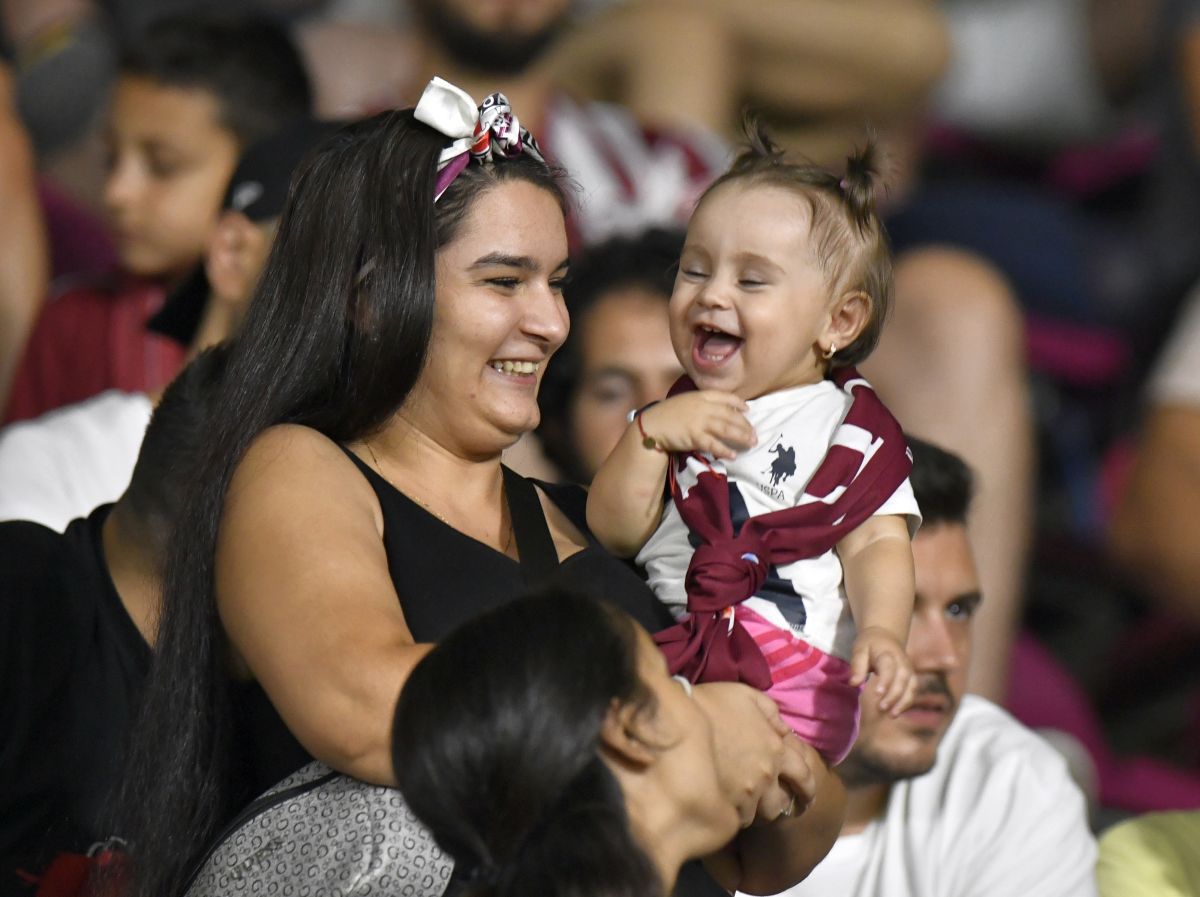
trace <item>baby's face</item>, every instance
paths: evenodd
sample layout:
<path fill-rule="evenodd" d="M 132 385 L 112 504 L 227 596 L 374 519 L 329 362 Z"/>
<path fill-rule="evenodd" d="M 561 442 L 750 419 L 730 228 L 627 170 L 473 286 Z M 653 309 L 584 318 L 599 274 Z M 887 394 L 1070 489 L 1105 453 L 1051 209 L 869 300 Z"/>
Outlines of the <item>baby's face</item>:
<path fill-rule="evenodd" d="M 122 264 L 131 272 L 150 277 L 173 277 L 185 273 L 202 258 L 207 240 L 214 227 L 222 197 L 238 157 L 239 147 L 233 133 L 221 125 L 216 99 L 205 90 L 168 87 L 142 77 L 124 76 L 117 83 L 110 111 L 107 136 L 110 167 L 105 186 L 105 199 Z"/>
<path fill-rule="evenodd" d="M 724 390 L 749 399 L 786 388 L 820 381 L 825 373 L 819 353 L 830 344 L 831 291 L 811 251 L 808 208 L 798 194 L 779 187 L 732 182 L 716 189 L 703 200 L 691 220 L 670 305 L 671 339 L 678 358 L 698 388 Z"/>

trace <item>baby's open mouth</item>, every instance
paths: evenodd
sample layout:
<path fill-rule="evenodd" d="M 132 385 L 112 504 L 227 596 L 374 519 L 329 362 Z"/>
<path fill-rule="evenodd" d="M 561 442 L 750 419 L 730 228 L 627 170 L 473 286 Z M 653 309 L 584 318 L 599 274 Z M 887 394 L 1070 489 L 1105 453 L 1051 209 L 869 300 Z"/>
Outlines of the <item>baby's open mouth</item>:
<path fill-rule="evenodd" d="M 745 340 L 709 325 L 700 325 L 695 332 L 694 353 L 700 360 L 711 363 L 719 364 L 729 359 L 740 347 Z"/>

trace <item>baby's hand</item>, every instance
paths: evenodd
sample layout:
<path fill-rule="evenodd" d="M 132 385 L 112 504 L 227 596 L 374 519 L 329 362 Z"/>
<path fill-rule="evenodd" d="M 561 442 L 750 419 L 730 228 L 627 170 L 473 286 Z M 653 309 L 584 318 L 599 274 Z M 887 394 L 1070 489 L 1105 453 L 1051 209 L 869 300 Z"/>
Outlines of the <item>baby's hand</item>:
<path fill-rule="evenodd" d="M 667 451 L 681 452 L 696 451 L 707 452 L 717 459 L 734 459 L 739 451 L 752 447 L 757 441 L 756 434 L 745 416 L 748 408 L 744 401 L 732 393 L 714 390 L 703 390 L 684 393 L 661 401 L 642 413 L 640 424 L 645 436 L 653 439 L 657 446 Z"/>
<path fill-rule="evenodd" d="M 868 627 L 859 631 L 852 650 L 850 684 L 856 686 L 866 681 L 869 671 L 875 674 L 874 688 L 879 698 L 880 711 L 890 711 L 893 717 L 897 717 L 913 703 L 917 683 L 912 666 L 903 644 L 890 632 L 879 627 Z"/>

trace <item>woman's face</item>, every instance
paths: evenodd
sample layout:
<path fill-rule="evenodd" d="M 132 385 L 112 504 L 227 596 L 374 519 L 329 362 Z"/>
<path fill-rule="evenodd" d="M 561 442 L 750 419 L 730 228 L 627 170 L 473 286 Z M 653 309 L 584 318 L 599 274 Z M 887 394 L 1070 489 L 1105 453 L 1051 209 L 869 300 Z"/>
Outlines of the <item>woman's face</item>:
<path fill-rule="evenodd" d="M 437 255 L 435 317 L 427 364 L 405 409 L 406 416 L 435 441 L 464 456 L 498 451 L 538 425 L 537 392 L 548 360 L 566 339 L 569 323 L 562 296 L 568 253 L 564 217 L 555 195 L 526 181 L 507 181 L 492 187 L 473 201 L 455 239 L 442 248 Z"/>
<path fill-rule="evenodd" d="M 658 779 L 678 810 L 680 817 L 692 827 L 694 844 L 690 856 L 701 856 L 723 847 L 739 830 L 738 812 L 721 788 L 711 721 L 683 686 L 670 675 L 663 654 L 647 633 L 638 626 L 638 654 L 639 676 L 653 696 L 654 704 L 647 726 L 646 741 L 655 748 Z"/>

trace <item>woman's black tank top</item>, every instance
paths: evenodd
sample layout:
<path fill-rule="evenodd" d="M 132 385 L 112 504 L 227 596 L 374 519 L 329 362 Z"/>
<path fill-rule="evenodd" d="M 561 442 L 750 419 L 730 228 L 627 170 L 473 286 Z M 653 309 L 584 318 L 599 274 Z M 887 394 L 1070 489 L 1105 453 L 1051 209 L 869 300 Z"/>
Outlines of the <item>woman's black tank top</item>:
<path fill-rule="evenodd" d="M 411 631 L 417 642 L 437 642 L 460 623 L 523 594 L 535 586 L 554 581 L 582 589 L 619 606 L 653 632 L 672 624 L 674 619 L 630 566 L 606 552 L 588 533 L 585 520 L 586 495 L 582 487 L 537 484 L 547 496 L 588 538 L 588 545 L 538 581 L 531 581 L 528 566 L 454 529 L 396 489 L 354 454 L 348 453 L 367 479 L 378 497 L 384 518 L 384 540 L 391 576 Z M 539 534 L 528 531 L 539 525 L 547 540 L 550 534 L 538 507 L 536 520 L 522 519 L 514 487 L 523 483 L 519 476 L 506 470 L 506 490 L 520 550 L 524 557 L 527 538 L 536 546 Z"/>
<path fill-rule="evenodd" d="M 580 487 L 537 483 L 539 487 L 587 537 L 588 546 L 559 564 L 555 556 L 533 577 L 527 557 L 524 564 L 454 529 L 398 490 L 351 452 L 346 451 L 376 492 L 384 520 L 384 542 L 390 573 L 408 625 L 416 642 L 437 642 L 458 625 L 546 583 L 568 584 L 621 607 L 653 633 L 674 623 L 671 615 L 632 568 L 603 549 L 588 533 L 585 520 L 586 492 Z M 310 756 L 289 732 L 257 682 L 237 686 L 234 700 L 243 736 L 242 791 L 249 800 L 312 760 Z M 532 514 L 521 514 L 515 495 L 524 484 L 526 497 L 534 495 L 527 482 L 506 469 L 506 491 L 522 558 L 529 544 L 546 546 L 550 537 L 539 505 Z M 528 532 L 540 524 L 542 533 Z"/>

